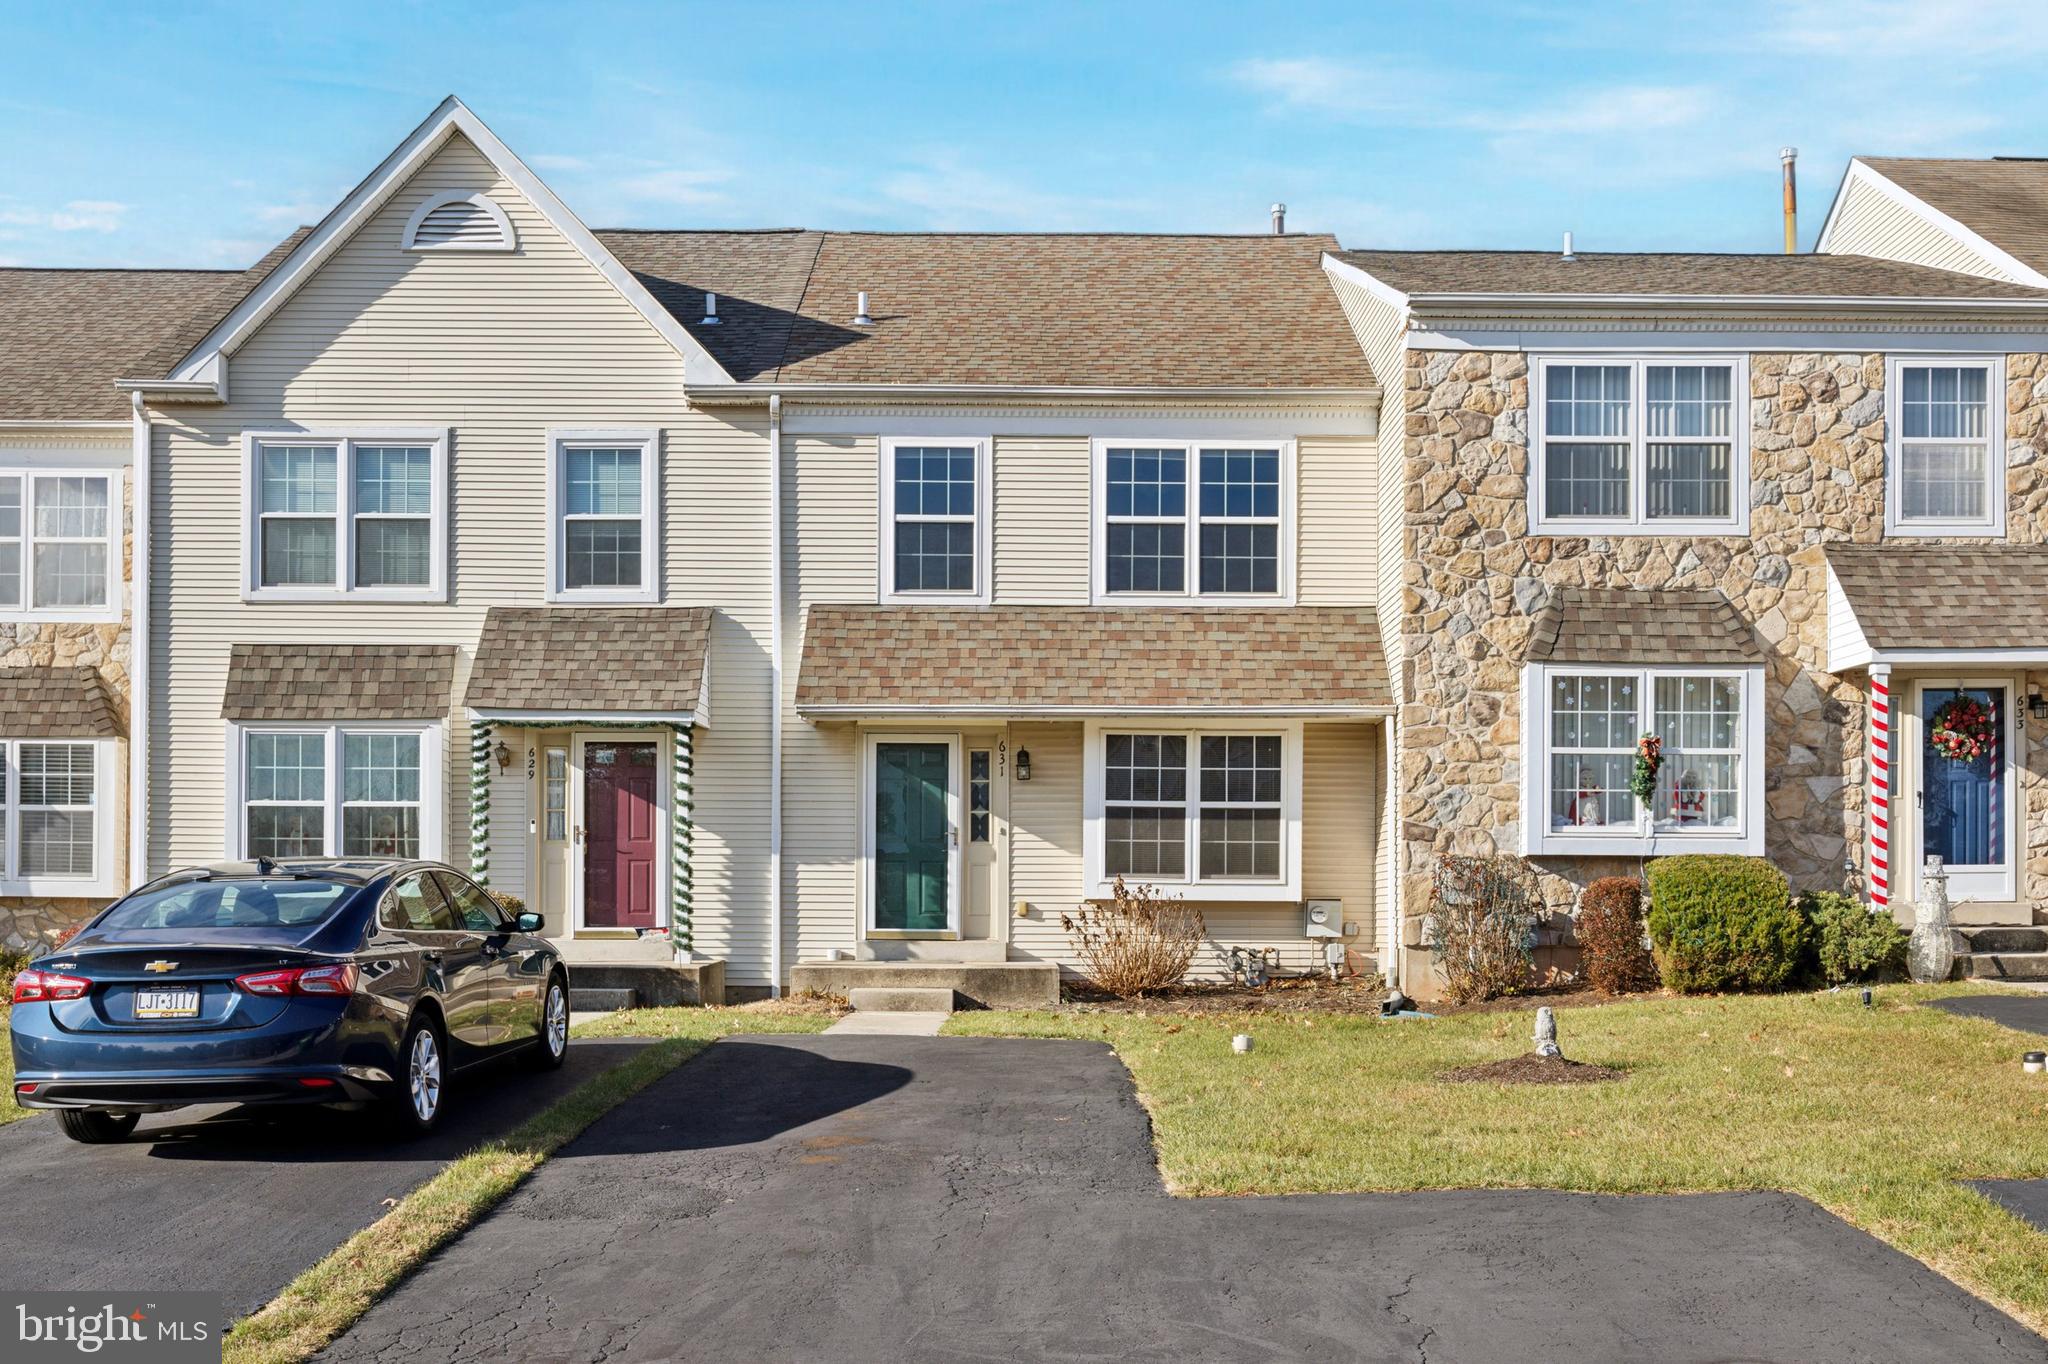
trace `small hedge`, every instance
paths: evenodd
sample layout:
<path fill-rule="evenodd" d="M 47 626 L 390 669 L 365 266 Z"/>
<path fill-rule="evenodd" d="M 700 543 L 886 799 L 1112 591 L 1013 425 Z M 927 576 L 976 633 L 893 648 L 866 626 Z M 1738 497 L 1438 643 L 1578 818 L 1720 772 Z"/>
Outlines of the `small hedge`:
<path fill-rule="evenodd" d="M 1666 986 L 1681 993 L 1781 990 L 1798 973 L 1808 938 L 1808 922 L 1793 903 L 1785 875 L 1764 859 L 1722 854 L 1691 854 L 1656 859 L 1646 869 L 1651 901 L 1647 919 L 1656 961 Z"/>
<path fill-rule="evenodd" d="M 1799 909 L 1811 923 L 1817 968 L 1822 982 L 1831 985 L 1901 976 L 1905 969 L 1910 935 L 1887 913 L 1874 913 L 1859 898 L 1838 892 L 1811 892 L 1801 898 Z"/>
<path fill-rule="evenodd" d="M 1580 895 L 1575 934 L 1581 950 L 1585 977 L 1597 989 L 1609 995 L 1656 989 L 1659 983 L 1658 969 L 1644 941 L 1644 927 L 1641 906 L 1643 883 L 1632 877 L 1610 877 L 1592 881 Z"/>

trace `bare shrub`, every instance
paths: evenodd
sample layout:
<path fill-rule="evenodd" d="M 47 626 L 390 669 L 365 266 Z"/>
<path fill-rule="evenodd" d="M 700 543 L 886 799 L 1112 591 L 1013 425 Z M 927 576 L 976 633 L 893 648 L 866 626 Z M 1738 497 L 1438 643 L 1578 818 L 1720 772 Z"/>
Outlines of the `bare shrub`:
<path fill-rule="evenodd" d="M 1634 877 L 1605 877 L 1589 883 L 1580 895 L 1576 931 L 1588 981 L 1597 989 L 1609 995 L 1656 989 L 1660 977 L 1646 942 L 1642 909 L 1642 883 Z"/>
<path fill-rule="evenodd" d="M 1128 886 L 1122 877 L 1115 879 L 1111 901 L 1088 905 L 1073 915 L 1062 915 L 1061 923 L 1072 939 L 1094 985 L 1110 994 L 1124 999 L 1168 987 L 1181 982 L 1207 933 L 1201 912 L 1187 906 L 1182 898 L 1163 896 L 1151 885 Z"/>
<path fill-rule="evenodd" d="M 1455 1003 L 1481 1001 L 1515 993 L 1529 986 L 1534 966 L 1529 939 L 1539 913 L 1535 877 L 1525 860 L 1514 856 L 1447 856 L 1440 859 L 1434 875 L 1426 944 L 1446 979 L 1446 996 Z"/>

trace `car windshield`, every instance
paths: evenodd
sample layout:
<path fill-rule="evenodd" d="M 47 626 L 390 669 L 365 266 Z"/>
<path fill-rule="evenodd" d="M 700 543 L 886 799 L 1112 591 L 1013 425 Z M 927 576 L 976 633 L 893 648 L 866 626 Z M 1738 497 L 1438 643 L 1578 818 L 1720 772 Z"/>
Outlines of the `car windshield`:
<path fill-rule="evenodd" d="M 325 919 L 357 886 L 317 880 L 249 880 L 197 880 L 139 893 L 109 910 L 98 929 L 129 929 L 271 928 L 313 925 Z"/>

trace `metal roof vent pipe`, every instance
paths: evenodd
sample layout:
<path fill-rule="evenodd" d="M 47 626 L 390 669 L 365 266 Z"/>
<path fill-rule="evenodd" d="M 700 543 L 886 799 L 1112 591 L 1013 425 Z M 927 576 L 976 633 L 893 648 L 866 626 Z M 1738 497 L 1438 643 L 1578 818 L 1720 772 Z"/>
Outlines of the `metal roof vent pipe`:
<path fill-rule="evenodd" d="M 1568 230 L 1563 233 L 1563 246 L 1561 259 L 1568 262 L 1575 260 L 1572 232 Z"/>
<path fill-rule="evenodd" d="M 707 291 L 705 295 L 705 313 L 699 324 L 706 326 L 719 325 L 721 321 L 717 312 L 717 293 Z"/>
<path fill-rule="evenodd" d="M 873 320 L 869 312 L 869 295 L 867 291 L 859 291 L 857 295 L 856 314 L 852 324 L 858 326 L 873 326 Z"/>
<path fill-rule="evenodd" d="M 1272 233 L 1276 235 L 1285 235 L 1287 206 L 1283 203 L 1276 202 L 1271 205 L 1270 209 Z"/>

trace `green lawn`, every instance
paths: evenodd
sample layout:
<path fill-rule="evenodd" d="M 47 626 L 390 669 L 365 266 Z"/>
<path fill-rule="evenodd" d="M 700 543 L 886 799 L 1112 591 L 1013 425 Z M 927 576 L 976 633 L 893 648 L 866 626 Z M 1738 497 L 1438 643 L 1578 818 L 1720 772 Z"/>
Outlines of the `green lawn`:
<path fill-rule="evenodd" d="M 19 1107 L 13 1100 L 13 1081 L 14 1073 L 11 1045 L 5 1045 L 4 1036 L 0 1036 L 0 1126 L 30 1116 L 33 1111 Z M 0 1004 L 0 1034 L 4 1034 L 4 1025 L 11 1012 L 7 1006 Z"/>
<path fill-rule="evenodd" d="M 1990 1177 L 2048 1177 L 2048 1076 L 2023 1074 L 2019 1055 L 2040 1039 L 1917 1005 L 1934 995 L 1987 992 L 1968 986 L 1881 987 L 1870 1010 L 1853 993 L 1656 1000 L 1558 1011 L 1565 1054 L 1628 1071 L 1625 1081 L 1583 1087 L 1437 1083 L 1437 1072 L 1527 1052 L 1534 1010 L 1418 1021 L 1292 1016 L 1221 1018 L 1055 1013 L 961 1013 L 947 1025 L 950 1033 L 1086 1038 L 1110 1042 L 1128 1065 L 1153 1119 L 1162 1168 L 1176 1193 L 1205 1194 L 1530 1187 L 1618 1193 L 1779 1189 L 1801 1193 L 1935 1268 L 2039 1330 L 2048 1330 L 2048 1237 L 1954 1181 Z M 1257 1037 L 1251 1055 L 1233 1055 L 1228 1038 L 1243 1029 Z"/>

